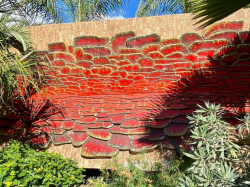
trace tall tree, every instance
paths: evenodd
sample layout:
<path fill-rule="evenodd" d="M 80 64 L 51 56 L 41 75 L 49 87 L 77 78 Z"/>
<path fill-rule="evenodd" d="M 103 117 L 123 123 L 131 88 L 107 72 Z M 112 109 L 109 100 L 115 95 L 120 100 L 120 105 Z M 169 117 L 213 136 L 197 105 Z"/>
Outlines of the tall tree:
<path fill-rule="evenodd" d="M 123 7 L 129 4 L 131 0 L 0 0 L 0 13 L 14 14 L 23 18 L 30 22 L 32 26 L 32 24 L 36 24 L 37 20 L 41 23 L 52 23 L 66 21 L 64 20 L 67 16 L 71 22 L 87 21 L 104 19 L 107 16 L 118 11 L 123 9 Z"/>
<path fill-rule="evenodd" d="M 0 12 L 16 14 L 19 16 L 21 16 L 33 24 L 38 20 L 42 23 L 46 23 L 66 21 L 75 22 L 95 20 L 100 20 L 105 18 L 111 14 L 117 13 L 117 11 L 122 11 L 125 6 L 129 5 L 131 0 L 0 0 Z M 192 9 L 190 0 L 141 0 L 137 11 L 135 15 L 139 17 L 146 16 L 150 16 L 171 14 L 180 13 L 189 13 Z"/>

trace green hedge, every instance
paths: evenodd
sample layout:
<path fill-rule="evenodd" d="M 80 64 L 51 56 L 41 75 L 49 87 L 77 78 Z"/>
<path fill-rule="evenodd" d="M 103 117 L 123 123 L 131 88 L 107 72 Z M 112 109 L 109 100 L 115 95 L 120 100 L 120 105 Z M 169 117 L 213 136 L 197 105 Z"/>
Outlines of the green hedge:
<path fill-rule="evenodd" d="M 28 146 L 21 143 L 17 141 L 11 141 L 7 147 L 0 151 L 0 186 L 5 186 L 9 187 L 14 186 L 25 186 L 53 187 L 53 186 L 57 187 L 64 186 L 62 187 L 73 186 L 80 186 L 84 181 L 84 177 L 83 173 L 84 169 L 78 167 L 76 162 L 70 159 L 64 159 L 60 154 L 51 153 L 40 151 L 38 152 Z"/>

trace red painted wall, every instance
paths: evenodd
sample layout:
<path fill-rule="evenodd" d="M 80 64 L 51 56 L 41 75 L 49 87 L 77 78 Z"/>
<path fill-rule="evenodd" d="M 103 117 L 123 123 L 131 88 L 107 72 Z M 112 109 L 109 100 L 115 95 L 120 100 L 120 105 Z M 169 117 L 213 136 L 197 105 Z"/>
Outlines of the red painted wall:
<path fill-rule="evenodd" d="M 138 153 L 144 150 L 151 151 L 161 144 L 165 149 L 175 149 L 177 145 L 183 145 L 182 136 L 187 138 L 189 134 L 189 122 L 186 116 L 191 114 L 197 108 L 197 104 L 203 105 L 204 100 L 216 103 L 221 103 L 223 108 L 229 112 L 224 115 L 225 120 L 235 126 L 239 123 L 235 118 L 250 111 L 250 36 L 249 31 L 242 31 L 243 22 L 238 21 L 218 23 L 209 28 L 203 37 L 196 33 L 186 33 L 178 39 L 162 39 L 156 34 L 144 36 L 137 36 L 132 31 L 118 34 L 111 38 L 89 36 L 75 37 L 74 46 L 68 46 L 62 42 L 50 44 L 48 52 L 39 52 L 54 69 L 59 82 L 57 86 L 52 84 L 46 88 L 50 100 L 34 97 L 29 108 L 21 106 L 20 102 L 16 103 L 16 113 L 8 114 L 5 119 L 0 119 L 0 130 L 2 134 L 23 136 L 30 137 L 30 143 L 36 146 L 49 147 L 50 143 L 57 145 L 69 143 L 77 147 L 82 147 L 82 156 L 89 158 L 99 158 L 110 157 L 117 154 L 119 150 L 128 150 L 132 153 Z"/>

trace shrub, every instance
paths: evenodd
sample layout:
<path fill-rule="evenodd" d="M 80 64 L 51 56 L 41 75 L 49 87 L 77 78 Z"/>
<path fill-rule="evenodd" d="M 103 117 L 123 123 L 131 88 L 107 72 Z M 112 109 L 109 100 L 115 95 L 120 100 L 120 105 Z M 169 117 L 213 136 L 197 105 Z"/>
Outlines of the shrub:
<path fill-rule="evenodd" d="M 38 62 L 34 61 L 38 58 L 33 52 L 28 53 L 28 54 L 23 56 L 10 53 L 6 47 L 2 45 L 0 40 L 0 100 L 1 104 L 9 104 L 8 102 L 13 100 L 18 97 L 24 101 L 33 94 L 40 91 L 47 83 L 49 79 L 48 75 L 47 75 L 50 69 L 48 66 L 43 63 Z"/>
<path fill-rule="evenodd" d="M 190 187 L 197 186 L 218 186 L 222 187 L 227 186 L 231 186 L 235 185 L 238 176 L 233 167 L 235 161 L 240 147 L 234 143 L 232 140 L 236 141 L 233 132 L 227 129 L 230 125 L 224 121 L 222 119 L 223 110 L 220 109 L 220 105 L 210 104 L 205 102 L 205 107 L 199 106 L 200 110 L 196 110 L 192 117 L 189 116 L 190 122 L 192 125 L 193 130 L 191 130 L 193 140 L 191 150 L 192 151 L 183 153 L 188 157 L 194 160 L 187 174 L 181 181 L 180 186 L 184 187 L 186 186 Z"/>
<path fill-rule="evenodd" d="M 127 160 L 127 165 L 125 166 L 117 162 L 119 161 L 115 158 L 107 165 L 106 169 L 102 169 L 102 177 L 97 177 L 99 178 L 93 179 L 93 178 L 88 180 L 88 186 L 99 187 L 138 187 L 136 186 L 145 187 L 173 187 L 177 186 L 179 178 L 182 177 L 185 170 L 187 166 L 181 159 L 171 160 L 168 168 L 160 161 L 152 163 L 148 160 L 144 153 L 138 159 L 134 160 Z"/>
<path fill-rule="evenodd" d="M 62 186 L 64 187 L 78 185 L 76 186 L 80 186 L 83 182 L 84 175 L 82 174 L 84 170 L 77 167 L 77 163 L 70 159 L 64 159 L 61 155 L 57 154 L 40 151 L 38 152 L 32 149 L 27 145 L 25 145 L 17 141 L 11 141 L 10 144 L 1 151 L 0 152 L 0 186 L 8 186 L 6 187 L 15 186 L 28 186 L 51 187 L 58 187 Z"/>
<path fill-rule="evenodd" d="M 236 167 L 237 170 L 240 175 L 237 181 L 238 182 L 238 186 L 243 186 L 250 185 L 250 145 L 249 147 L 250 141 L 250 113 L 247 113 L 244 117 L 243 119 L 239 119 L 242 123 L 238 125 L 236 129 L 238 132 L 238 134 L 239 142 L 242 146 L 241 150 L 239 154 L 239 162 L 237 162 Z"/>

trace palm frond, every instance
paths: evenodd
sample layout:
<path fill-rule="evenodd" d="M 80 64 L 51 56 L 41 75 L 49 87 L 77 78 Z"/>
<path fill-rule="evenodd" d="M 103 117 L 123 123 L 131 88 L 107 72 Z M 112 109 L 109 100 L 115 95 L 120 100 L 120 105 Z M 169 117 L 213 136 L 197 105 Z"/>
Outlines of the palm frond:
<path fill-rule="evenodd" d="M 6 46 L 0 42 L 0 102 L 0 106 L 5 104 L 9 105 L 11 101 L 17 99 L 21 99 L 26 104 L 26 99 L 39 92 L 43 90 L 43 88 L 47 85 L 49 80 L 55 82 L 56 84 L 57 78 L 50 73 L 54 71 L 46 62 L 46 64 L 37 61 L 38 57 L 34 52 L 30 52 L 24 56 L 21 56 L 14 54 L 8 52 L 7 46 Z M 1 116 L 1 110 L 0 113 Z"/>
<path fill-rule="evenodd" d="M 56 22 L 60 22 L 59 16 L 60 9 L 57 8 L 57 4 L 58 0 L 0 0 L 0 13 L 4 13 L 14 15 L 19 17 L 23 20 L 25 20 L 31 24 L 29 25 L 32 25 L 44 23 L 50 23 L 51 21 Z"/>
<path fill-rule="evenodd" d="M 191 8 L 190 4 L 190 0 L 148 0 L 141 0 L 139 6 L 138 11 L 137 9 L 136 15 L 137 17 L 148 16 L 165 15 L 170 14 L 181 13 L 185 13 L 190 12 Z"/>
<path fill-rule="evenodd" d="M 250 4 L 246 5 L 248 6 L 242 7 L 245 8 L 250 8 Z"/>
<path fill-rule="evenodd" d="M 240 9 L 250 4 L 250 0 L 201 0 L 192 0 L 193 12 L 195 14 L 194 19 L 198 19 L 199 20 L 195 23 L 200 25 L 198 28 L 200 29 L 208 26 L 226 17 Z"/>
<path fill-rule="evenodd" d="M 30 24 L 25 21 L 19 19 L 6 14 L 1 14 L 0 17 L 0 31 L 2 34 L 5 40 L 10 41 L 12 37 L 13 38 L 18 41 L 22 44 L 24 50 L 26 50 L 30 43 L 30 39 L 29 32 L 26 28 Z"/>
<path fill-rule="evenodd" d="M 78 0 L 61 0 L 61 5 L 60 9 L 62 9 L 65 13 L 69 15 L 69 17 L 70 21 L 75 22 L 85 21 L 98 20 L 104 19 L 107 16 L 113 13 L 117 13 L 118 11 L 123 9 L 126 6 L 130 4 L 130 0 L 84 0 L 86 1 Z"/>

